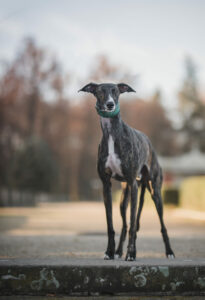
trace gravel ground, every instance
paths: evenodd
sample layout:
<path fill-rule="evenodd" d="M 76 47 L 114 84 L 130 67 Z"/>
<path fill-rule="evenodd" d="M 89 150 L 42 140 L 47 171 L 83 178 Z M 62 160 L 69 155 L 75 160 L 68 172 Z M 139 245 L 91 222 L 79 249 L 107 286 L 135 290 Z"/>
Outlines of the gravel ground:
<path fill-rule="evenodd" d="M 60 258 L 102 258 L 107 243 L 106 230 L 106 223 L 103 203 L 95 202 L 82 202 L 80 203 L 45 203 L 33 208 L 0 208 L 0 259 L 13 258 Z M 205 258 L 205 213 L 189 211 L 169 207 L 165 209 L 165 220 L 173 249 L 177 257 L 189 260 L 193 258 Z M 161 236 L 158 217 L 153 204 L 145 205 L 142 215 L 141 228 L 137 240 L 137 256 L 140 258 L 164 258 L 164 248 Z M 116 240 L 118 242 L 121 225 L 121 220 L 119 210 L 119 205 L 114 204 L 113 208 L 114 222 L 116 233 Z"/>

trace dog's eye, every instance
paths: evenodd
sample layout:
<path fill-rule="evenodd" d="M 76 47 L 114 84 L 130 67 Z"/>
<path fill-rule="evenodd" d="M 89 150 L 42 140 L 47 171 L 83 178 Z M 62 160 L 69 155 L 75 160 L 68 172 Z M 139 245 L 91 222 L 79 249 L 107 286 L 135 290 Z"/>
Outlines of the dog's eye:
<path fill-rule="evenodd" d="M 104 96 L 104 92 L 103 91 L 99 91 L 98 93 L 99 97 L 103 98 L 102 97 Z"/>
<path fill-rule="evenodd" d="M 114 89 L 112 89 L 112 94 L 115 95 L 116 94 L 116 90 Z"/>

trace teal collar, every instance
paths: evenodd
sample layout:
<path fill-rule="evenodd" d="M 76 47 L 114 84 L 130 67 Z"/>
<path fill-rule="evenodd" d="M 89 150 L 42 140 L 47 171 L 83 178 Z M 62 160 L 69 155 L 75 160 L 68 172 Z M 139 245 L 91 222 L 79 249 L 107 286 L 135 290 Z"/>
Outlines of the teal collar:
<path fill-rule="evenodd" d="M 119 115 L 120 110 L 120 106 L 118 102 L 115 109 L 115 110 L 111 112 L 107 111 L 101 110 L 96 106 L 96 110 L 98 114 L 102 117 L 107 118 L 112 118 L 116 116 L 118 113 Z"/>

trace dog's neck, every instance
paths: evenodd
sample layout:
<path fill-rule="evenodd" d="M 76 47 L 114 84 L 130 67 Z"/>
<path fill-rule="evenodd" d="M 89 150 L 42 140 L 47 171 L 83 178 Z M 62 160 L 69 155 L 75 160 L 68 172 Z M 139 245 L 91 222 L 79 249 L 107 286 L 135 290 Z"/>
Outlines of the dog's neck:
<path fill-rule="evenodd" d="M 110 135 L 115 136 L 116 134 L 120 134 L 121 129 L 122 125 L 122 120 L 120 114 L 119 114 L 113 118 L 106 118 L 102 117 L 100 118 L 102 131 L 104 136 L 106 137 Z"/>

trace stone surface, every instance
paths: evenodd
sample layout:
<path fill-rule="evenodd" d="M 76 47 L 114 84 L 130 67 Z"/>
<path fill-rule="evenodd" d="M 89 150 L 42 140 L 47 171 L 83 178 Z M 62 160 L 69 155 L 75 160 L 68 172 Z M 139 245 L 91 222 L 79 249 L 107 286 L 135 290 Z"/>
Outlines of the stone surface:
<path fill-rule="evenodd" d="M 97 259 L 86 260 L 80 259 L 72 261 L 61 260 L 55 261 L 37 261 L 28 260 L 0 260 L 0 285 L 1 295 L 47 295 L 47 294 L 92 296 L 107 295 L 201 295 L 205 295 L 205 260 L 198 260 L 190 262 L 175 260 L 170 261 L 165 259 L 146 260 L 142 259 L 134 262 L 126 262 L 121 260 L 115 261 L 104 261 Z"/>

